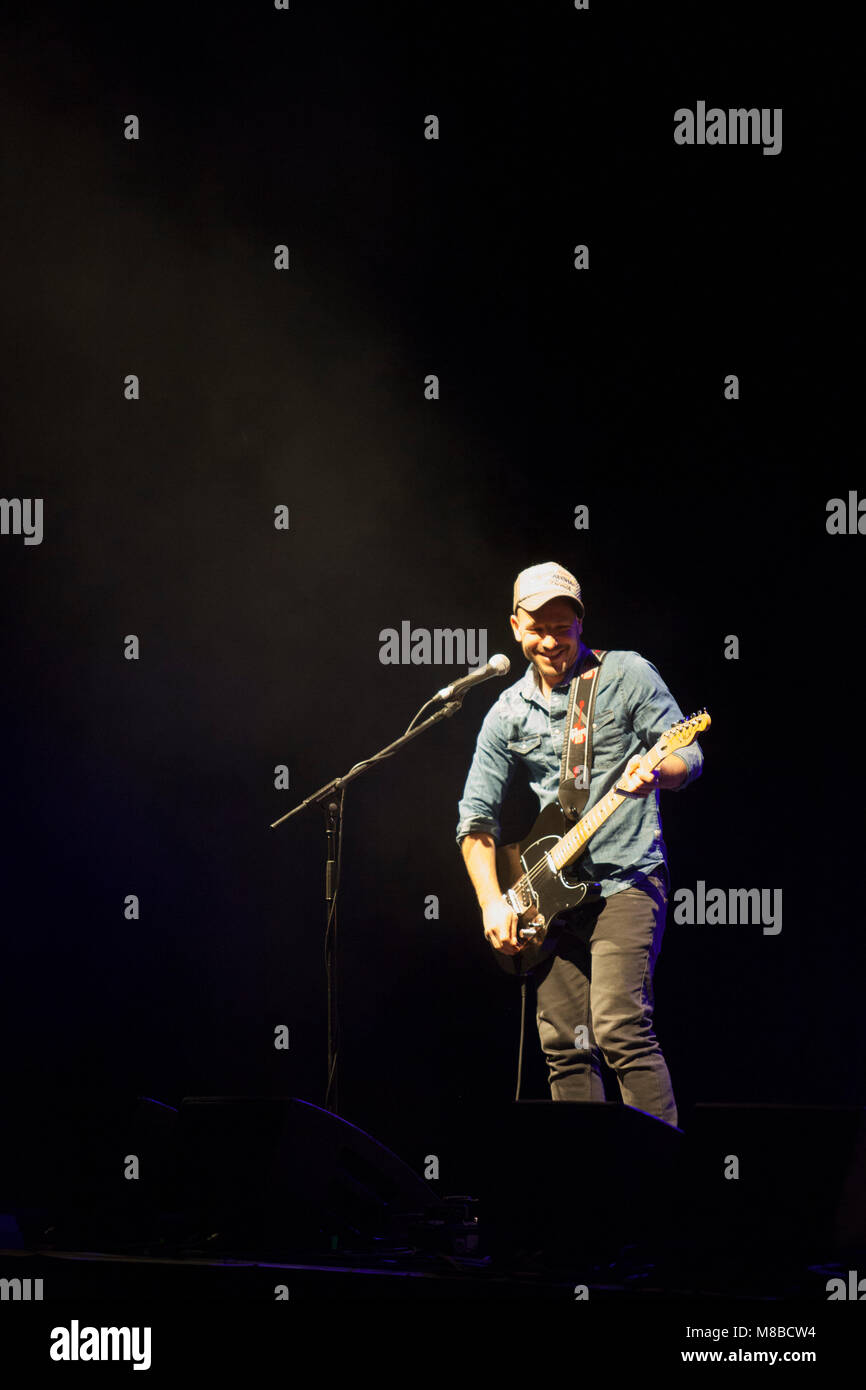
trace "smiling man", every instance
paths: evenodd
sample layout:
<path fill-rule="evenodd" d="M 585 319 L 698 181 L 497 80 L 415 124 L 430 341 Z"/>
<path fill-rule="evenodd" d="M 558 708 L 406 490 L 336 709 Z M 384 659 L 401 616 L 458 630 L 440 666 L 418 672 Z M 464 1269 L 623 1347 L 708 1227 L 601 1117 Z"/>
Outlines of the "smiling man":
<path fill-rule="evenodd" d="M 553 1100 L 604 1101 L 601 1059 L 613 1070 L 624 1102 L 676 1126 L 677 1112 L 669 1071 L 653 1030 L 653 973 L 663 937 L 670 884 L 659 806 L 659 789 L 678 790 L 701 774 L 703 755 L 696 741 L 665 758 L 651 774 L 638 771 L 642 755 L 683 715 L 654 665 L 634 651 L 607 651 L 600 667 L 592 727 L 592 763 L 586 812 L 618 782 L 630 796 L 594 835 L 580 861 L 581 869 L 601 884 L 601 898 L 594 904 L 563 915 L 569 926 L 536 974 L 538 1030 Z M 585 612 L 578 580 L 559 565 L 551 562 L 524 569 L 515 582 L 510 626 L 529 664 L 523 676 L 501 694 L 483 721 L 458 812 L 457 840 L 481 909 L 485 937 L 494 949 L 510 955 L 518 952 L 517 917 L 502 895 L 495 863 L 503 799 L 519 763 L 525 766 L 542 809 L 558 796 L 571 682 L 599 662 L 581 638 Z"/>

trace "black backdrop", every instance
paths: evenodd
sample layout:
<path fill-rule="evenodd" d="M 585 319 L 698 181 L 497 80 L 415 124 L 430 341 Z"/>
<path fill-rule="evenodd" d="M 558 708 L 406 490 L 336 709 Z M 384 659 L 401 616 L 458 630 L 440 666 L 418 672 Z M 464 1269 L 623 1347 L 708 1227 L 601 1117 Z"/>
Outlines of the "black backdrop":
<path fill-rule="evenodd" d="M 381 664 L 379 631 L 392 627 L 481 629 L 523 669 L 507 623 L 513 577 L 526 564 L 557 558 L 583 583 L 590 645 L 638 650 L 658 667 L 684 711 L 710 708 L 703 778 L 662 803 L 674 885 L 783 889 L 783 927 L 669 925 L 656 979 L 657 1023 L 682 1113 L 696 1100 L 862 1103 L 859 708 L 861 536 L 827 534 L 827 501 L 865 485 L 853 425 L 854 366 L 845 334 L 855 298 L 853 68 L 843 24 L 826 9 L 625 5 L 315 6 L 293 2 L 288 12 L 263 5 L 121 7 L 85 18 L 58 4 L 7 7 L 0 48 L 3 179 L 2 496 L 44 499 L 43 543 L 0 535 L 3 594 L 3 1093 L 144 1093 L 176 1105 L 184 1094 L 292 1094 L 321 1104 L 326 1083 L 321 824 L 314 811 L 273 833 L 267 824 L 321 783 L 400 734 L 420 705 L 459 668 Z M 519 994 L 492 961 L 454 839 L 457 806 L 480 721 L 502 684 L 471 691 L 462 712 L 348 789 L 340 915 L 341 1112 L 417 1162 L 434 1144 L 441 1109 L 513 1092 Z M 676 146 L 672 113 L 697 103 L 783 109 L 783 149 Z M 547 1095 L 532 1029 L 526 1095 Z M 125 895 L 140 896 L 140 920 L 124 918 Z M 123 398 L 127 374 L 140 377 L 140 400 Z M 291 1030 L 288 1052 L 272 1046 L 279 1023 Z M 589 246 L 589 269 L 573 268 L 575 245 Z M 290 507 L 288 532 L 272 525 L 278 504 Z M 139 636 L 140 659 L 124 659 L 126 635 Z M 290 268 L 274 269 L 274 246 L 286 243 Z M 427 374 L 439 376 L 440 399 L 424 399 Z M 139 116 L 140 139 L 123 138 L 127 115 Z M 427 115 L 439 116 L 440 139 L 423 138 Z M 740 399 L 724 399 L 729 373 L 739 376 Z M 278 764 L 289 767 L 289 790 L 273 787 Z M 577 505 L 589 507 L 589 529 L 574 529 Z"/>

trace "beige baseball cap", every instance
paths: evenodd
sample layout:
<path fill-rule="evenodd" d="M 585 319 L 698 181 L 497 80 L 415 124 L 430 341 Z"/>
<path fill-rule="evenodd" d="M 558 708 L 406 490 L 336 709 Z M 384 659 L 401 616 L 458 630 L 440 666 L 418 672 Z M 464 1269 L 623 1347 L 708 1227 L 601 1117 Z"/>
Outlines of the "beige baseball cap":
<path fill-rule="evenodd" d="M 580 584 L 571 573 L 555 562 L 546 562 L 523 570 L 518 576 L 514 586 L 513 601 L 513 612 L 520 606 L 529 612 L 533 612 L 553 598 L 564 598 L 572 600 L 577 606 L 580 618 L 584 617 L 584 606 L 582 601 Z"/>

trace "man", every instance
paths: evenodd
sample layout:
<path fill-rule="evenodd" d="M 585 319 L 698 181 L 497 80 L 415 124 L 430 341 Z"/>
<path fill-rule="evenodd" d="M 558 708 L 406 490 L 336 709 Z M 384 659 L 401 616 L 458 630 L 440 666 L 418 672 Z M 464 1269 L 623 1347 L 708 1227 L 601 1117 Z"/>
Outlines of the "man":
<path fill-rule="evenodd" d="M 604 1101 L 601 1057 L 615 1073 L 624 1102 L 676 1126 L 677 1111 L 669 1072 L 653 1029 L 653 973 L 663 937 L 670 884 L 659 809 L 659 789 L 679 790 L 700 775 L 704 757 L 696 741 L 665 758 L 652 773 L 637 772 L 641 757 L 682 714 L 655 667 L 635 651 L 608 651 L 600 670 L 593 718 L 591 775 L 587 811 L 618 782 L 630 795 L 592 837 L 579 863 L 582 870 L 601 883 L 601 897 L 591 906 L 564 915 L 573 930 L 561 934 L 555 950 L 537 970 L 537 1025 L 554 1101 Z M 459 808 L 457 839 L 481 909 L 485 936 L 493 948 L 508 955 L 518 952 L 518 919 L 502 895 L 495 864 L 503 798 L 519 762 L 527 766 L 530 784 L 543 808 L 557 797 L 571 681 L 596 661 L 582 639 L 584 609 L 579 582 L 558 564 L 546 563 L 523 570 L 515 582 L 511 626 L 529 664 L 522 678 L 503 692 L 484 718 Z"/>

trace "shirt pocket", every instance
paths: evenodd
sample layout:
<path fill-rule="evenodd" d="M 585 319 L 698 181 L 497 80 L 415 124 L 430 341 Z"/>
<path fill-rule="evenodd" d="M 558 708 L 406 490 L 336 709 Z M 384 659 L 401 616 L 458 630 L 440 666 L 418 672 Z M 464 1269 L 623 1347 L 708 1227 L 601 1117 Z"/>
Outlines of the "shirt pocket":
<path fill-rule="evenodd" d="M 536 735 L 519 738 L 507 741 L 507 748 L 509 752 L 521 757 L 528 757 L 539 748 L 541 741 L 541 735 Z"/>

